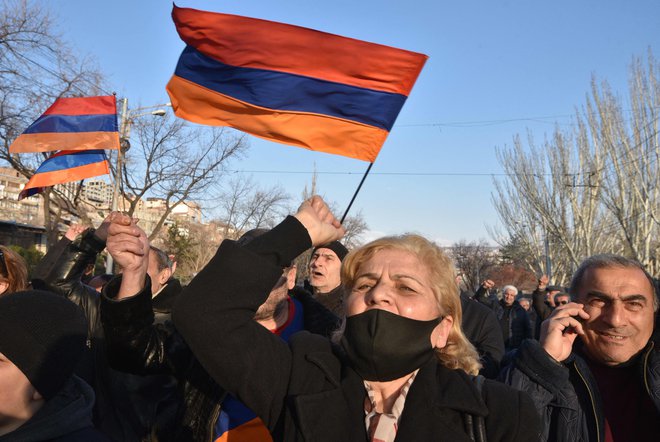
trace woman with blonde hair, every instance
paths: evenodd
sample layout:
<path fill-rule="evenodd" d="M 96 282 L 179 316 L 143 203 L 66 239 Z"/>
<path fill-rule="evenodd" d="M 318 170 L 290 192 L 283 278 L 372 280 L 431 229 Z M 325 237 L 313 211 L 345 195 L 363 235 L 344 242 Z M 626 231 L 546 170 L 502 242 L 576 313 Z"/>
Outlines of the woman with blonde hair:
<path fill-rule="evenodd" d="M 341 280 L 345 287 L 354 287 L 353 291 L 359 291 L 359 271 L 362 265 L 382 251 L 400 252 L 396 255 L 413 255 L 429 274 L 429 285 L 442 316 L 451 317 L 452 321 L 446 344 L 443 348 L 436 348 L 436 355 L 442 365 L 451 369 L 461 369 L 472 375 L 477 375 L 481 366 L 478 353 L 465 336 L 460 326 L 462 317 L 461 305 L 458 290 L 454 276 L 456 272 L 452 261 L 438 246 L 421 236 L 413 234 L 385 237 L 374 241 L 350 253 L 343 263 Z"/>
<path fill-rule="evenodd" d="M 327 338 L 304 331 L 292 335 L 287 343 L 252 319 L 282 275 L 283 268 L 307 248 L 337 240 L 345 231 L 322 199 L 318 195 L 303 203 L 297 213 L 263 235 L 244 245 L 225 240 L 215 256 L 183 292 L 173 312 L 174 324 L 206 371 L 219 385 L 250 408 L 266 426 L 275 441 L 457 441 L 539 441 L 539 419 L 529 397 L 502 384 L 472 376 L 480 369 L 476 353 L 460 330 L 461 309 L 451 262 L 438 247 L 415 234 L 378 240 L 346 256 L 342 273 L 348 294 L 344 303 L 347 315 L 340 345 L 333 345 Z M 126 264 L 120 291 L 133 294 L 146 290 L 144 280 L 144 245 L 130 228 L 121 227 L 111 237 L 115 253 L 123 253 Z"/>
<path fill-rule="evenodd" d="M 0 245 L 0 295 L 26 290 L 28 285 L 28 275 L 27 266 L 24 260 L 19 254 L 4 246 Z"/>

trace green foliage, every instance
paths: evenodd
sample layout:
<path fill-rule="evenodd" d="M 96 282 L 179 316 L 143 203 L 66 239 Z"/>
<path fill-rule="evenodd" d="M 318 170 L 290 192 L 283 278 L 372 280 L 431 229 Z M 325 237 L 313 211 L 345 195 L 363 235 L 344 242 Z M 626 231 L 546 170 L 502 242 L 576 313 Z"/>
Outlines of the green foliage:
<path fill-rule="evenodd" d="M 27 265 L 28 274 L 32 274 L 34 269 L 44 256 L 44 254 L 36 249 L 34 246 L 26 249 L 18 245 L 10 245 L 9 248 L 21 256 L 25 261 Z"/>
<path fill-rule="evenodd" d="M 166 253 L 175 255 L 175 260 L 179 263 L 187 262 L 194 258 L 194 247 L 198 244 L 190 233 L 188 228 L 176 222 L 175 222 L 168 227 L 167 234 L 163 245 L 163 249 Z"/>

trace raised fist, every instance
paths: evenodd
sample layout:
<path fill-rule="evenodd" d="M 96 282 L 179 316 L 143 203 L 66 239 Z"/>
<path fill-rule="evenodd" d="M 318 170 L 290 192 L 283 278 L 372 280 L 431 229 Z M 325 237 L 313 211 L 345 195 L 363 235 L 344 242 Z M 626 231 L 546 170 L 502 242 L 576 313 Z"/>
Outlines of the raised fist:
<path fill-rule="evenodd" d="M 316 246 L 328 243 L 343 237 L 345 233 L 344 229 L 331 211 L 328 206 L 320 196 L 315 195 L 301 204 L 295 216 L 307 230 L 313 246 Z"/>

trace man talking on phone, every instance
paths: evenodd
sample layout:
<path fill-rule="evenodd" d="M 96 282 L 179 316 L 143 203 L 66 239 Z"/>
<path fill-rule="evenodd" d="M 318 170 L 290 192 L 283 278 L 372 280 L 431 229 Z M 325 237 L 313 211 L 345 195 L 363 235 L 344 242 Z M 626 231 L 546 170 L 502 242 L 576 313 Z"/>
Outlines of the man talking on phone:
<path fill-rule="evenodd" d="M 585 441 L 604 442 L 637 441 L 660 441 L 660 349 L 653 339 L 654 319 L 658 309 L 658 299 L 651 277 L 638 262 L 616 255 L 596 255 L 585 260 L 574 275 L 569 292 L 574 302 L 558 306 L 542 324 L 539 342 L 528 340 L 524 341 L 511 363 L 499 375 L 506 383 L 527 392 L 532 396 L 543 422 L 543 441 Z"/>

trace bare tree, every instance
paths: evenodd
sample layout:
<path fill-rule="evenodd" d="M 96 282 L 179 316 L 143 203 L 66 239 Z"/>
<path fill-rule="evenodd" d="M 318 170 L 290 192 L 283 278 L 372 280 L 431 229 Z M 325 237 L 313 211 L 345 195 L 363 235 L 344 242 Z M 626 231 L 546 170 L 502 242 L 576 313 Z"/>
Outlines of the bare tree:
<path fill-rule="evenodd" d="M 466 240 L 461 240 L 453 244 L 449 249 L 450 254 L 453 259 L 465 285 L 468 290 L 475 291 L 483 280 L 487 278 L 489 269 L 496 265 L 498 260 L 497 251 L 483 239 L 469 242 Z"/>
<path fill-rule="evenodd" d="M 27 178 L 31 177 L 38 165 L 46 158 L 48 154 L 9 154 L 9 144 L 59 97 L 68 96 L 99 95 L 103 78 L 94 61 L 88 57 L 81 58 L 73 52 L 70 46 L 58 33 L 50 11 L 40 3 L 23 0 L 0 0 L 0 158 Z M 51 241 L 55 237 L 57 225 L 63 213 L 80 215 L 76 198 L 80 193 L 53 188 L 44 193 L 46 230 Z"/>
<path fill-rule="evenodd" d="M 258 186 L 252 179 L 234 179 L 229 182 L 227 189 L 220 197 L 220 207 L 222 211 L 219 219 L 223 225 L 223 234 L 225 238 L 235 239 L 241 236 L 247 230 L 258 228 L 271 228 L 282 218 L 287 211 L 287 207 L 290 197 L 281 187 L 275 186 L 268 188 Z"/>
<path fill-rule="evenodd" d="M 350 250 L 362 244 L 361 236 L 368 230 L 368 225 L 361 210 L 347 216 L 343 223 L 346 233 L 341 242 Z M 303 201 L 308 199 L 314 195 L 320 194 L 317 183 L 318 179 L 318 174 L 314 165 L 314 170 L 311 179 L 309 189 L 306 184 L 301 194 Z M 339 217 L 340 211 L 336 202 L 331 201 L 322 195 L 334 213 Z"/>
<path fill-rule="evenodd" d="M 599 85 L 592 81 L 592 96 L 587 105 L 590 127 L 594 140 L 603 151 L 608 163 L 597 172 L 603 179 L 602 202 L 615 221 L 603 229 L 603 235 L 614 235 L 621 241 L 621 250 L 639 261 L 654 275 L 658 270 L 658 263 L 654 258 L 657 254 L 657 244 L 653 241 L 657 236 L 660 223 L 660 175 L 658 171 L 660 155 L 660 79 L 656 77 L 658 66 L 650 53 L 648 63 L 645 67 L 639 59 L 635 59 L 631 67 L 629 90 L 629 113 L 605 81 Z"/>
<path fill-rule="evenodd" d="M 343 223 L 346 233 L 341 241 L 349 251 L 362 245 L 362 236 L 369 228 L 367 223 L 361 210 L 358 210 L 345 218 Z M 301 194 L 302 200 L 305 200 L 317 194 L 321 195 L 329 205 L 334 214 L 341 216 L 337 203 L 330 200 L 320 193 L 318 186 L 318 174 L 315 166 L 309 187 L 306 184 Z M 308 277 L 308 265 L 311 258 L 312 249 L 309 249 L 294 260 L 298 270 L 297 277 L 298 281 L 302 281 Z"/>
<path fill-rule="evenodd" d="M 368 225 L 361 210 L 359 210 L 351 215 L 347 216 L 343 223 L 346 233 L 341 241 L 349 250 L 359 247 L 363 243 L 362 236 L 368 229 Z M 333 203 L 333 208 L 336 207 Z"/>
<path fill-rule="evenodd" d="M 223 176 L 232 160 L 240 158 L 248 148 L 244 137 L 221 128 L 202 127 L 194 128 L 182 120 L 166 116 L 162 118 L 141 118 L 133 121 L 133 146 L 128 152 L 121 172 L 124 184 L 122 193 L 129 206 L 124 209 L 130 214 L 134 213 L 141 201 L 148 197 L 162 199 L 164 203 L 160 216 L 150 234 L 150 240 L 157 236 L 165 221 L 176 206 L 187 200 L 203 201 L 212 199 Z"/>
<path fill-rule="evenodd" d="M 498 150 L 498 159 L 507 174 L 505 180 L 495 180 L 496 191 L 492 198 L 505 232 L 491 232 L 500 245 L 515 245 L 520 248 L 519 255 L 527 255 L 526 263 L 530 269 L 539 273 L 549 271 L 544 267 L 546 243 L 555 282 L 565 283 L 579 263 L 586 257 L 596 253 L 611 252 L 621 253 L 636 258 L 654 274 L 657 270 L 657 243 L 652 241 L 658 234 L 660 178 L 657 172 L 660 149 L 658 134 L 660 103 L 660 84 L 656 76 L 657 64 L 650 54 L 645 69 L 638 58 L 633 62 L 629 92 L 629 113 L 605 82 L 592 81 L 592 91 L 585 108 L 576 114 L 574 128 L 567 130 L 555 129 L 553 136 L 539 147 L 529 135 L 526 145 L 516 136 L 512 147 Z"/>

